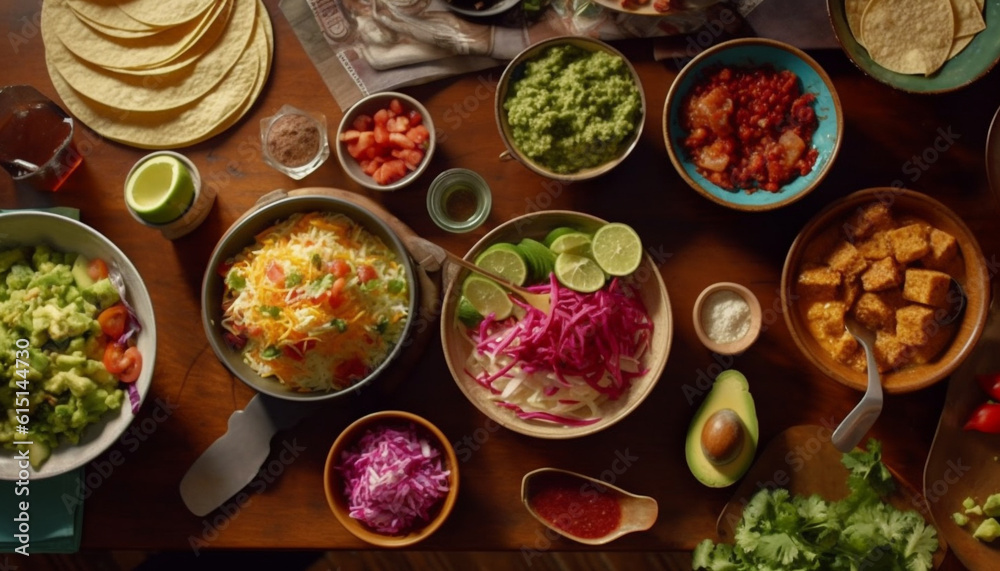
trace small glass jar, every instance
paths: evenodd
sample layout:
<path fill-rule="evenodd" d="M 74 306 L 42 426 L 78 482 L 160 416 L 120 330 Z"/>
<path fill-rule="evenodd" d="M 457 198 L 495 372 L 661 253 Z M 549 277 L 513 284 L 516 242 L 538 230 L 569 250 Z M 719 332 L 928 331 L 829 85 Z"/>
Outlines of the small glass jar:
<path fill-rule="evenodd" d="M 427 197 L 427 207 L 432 220 L 442 229 L 456 233 L 468 232 L 482 225 L 489 216 L 492 203 L 491 191 L 486 181 L 477 173 L 468 169 L 456 168 L 445 171 L 436 177 L 430 186 Z"/>
<path fill-rule="evenodd" d="M 215 201 L 217 194 L 212 184 L 203 186 L 199 170 L 189 158 L 179 153 L 171 151 L 156 151 L 137 161 L 126 177 L 126 188 L 135 171 L 142 163 L 151 158 L 161 155 L 167 155 L 177 159 L 188 169 L 193 187 L 193 196 L 189 205 L 185 211 L 172 220 L 162 223 L 152 223 L 145 219 L 130 206 L 126 199 L 126 207 L 130 215 L 138 222 L 148 227 L 158 230 L 166 239 L 175 240 L 188 234 L 197 228 L 207 217 Z"/>
<path fill-rule="evenodd" d="M 276 114 L 261 120 L 261 132 L 262 154 L 265 162 L 273 168 L 296 180 L 301 179 L 318 169 L 330 155 L 326 119 L 322 113 L 310 113 L 288 105 L 283 105 Z"/>

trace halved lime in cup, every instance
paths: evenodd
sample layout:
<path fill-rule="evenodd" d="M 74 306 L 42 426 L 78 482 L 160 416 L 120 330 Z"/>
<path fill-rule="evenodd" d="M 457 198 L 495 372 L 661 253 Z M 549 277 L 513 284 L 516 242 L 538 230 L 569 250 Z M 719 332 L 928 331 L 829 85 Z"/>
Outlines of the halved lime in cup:
<path fill-rule="evenodd" d="M 170 154 L 155 154 L 142 161 L 131 172 L 126 182 L 125 191 L 125 200 L 130 209 L 144 221 L 154 224 L 164 224 L 180 218 L 192 204 L 195 194 L 195 186 L 190 170 L 180 159 Z"/>

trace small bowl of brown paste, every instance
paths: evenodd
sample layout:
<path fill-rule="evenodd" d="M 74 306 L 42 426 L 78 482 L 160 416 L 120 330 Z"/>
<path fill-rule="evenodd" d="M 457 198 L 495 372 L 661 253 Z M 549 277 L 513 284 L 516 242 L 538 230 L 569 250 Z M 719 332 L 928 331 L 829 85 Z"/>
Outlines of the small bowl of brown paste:
<path fill-rule="evenodd" d="M 303 178 L 317 169 L 330 156 L 325 115 L 317 113 L 310 113 L 285 104 L 276 115 L 261 120 L 262 153 L 266 163 L 277 170 L 296 180 Z"/>

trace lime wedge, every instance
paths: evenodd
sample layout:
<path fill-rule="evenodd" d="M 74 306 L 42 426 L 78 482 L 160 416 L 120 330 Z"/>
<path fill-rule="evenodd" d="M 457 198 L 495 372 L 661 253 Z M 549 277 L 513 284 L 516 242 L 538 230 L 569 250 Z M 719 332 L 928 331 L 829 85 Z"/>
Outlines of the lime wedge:
<path fill-rule="evenodd" d="M 591 237 L 587 234 L 575 231 L 563 235 L 556 238 L 549 246 L 552 251 L 557 254 L 567 253 L 579 255 L 587 255 L 591 247 Z"/>
<path fill-rule="evenodd" d="M 126 182 L 125 199 L 128 206 L 142 219 L 153 224 L 167 223 L 180 217 L 191 205 L 195 192 L 194 184 L 188 168 L 176 157 L 168 155 L 156 155 L 144 161 L 136 167 Z"/>
<path fill-rule="evenodd" d="M 494 282 L 488 279 L 474 276 L 469 276 L 463 284 L 462 293 L 476 311 L 483 316 L 494 315 L 494 319 L 503 320 L 510 316 L 513 310 L 513 304 L 506 291 Z"/>
<path fill-rule="evenodd" d="M 524 238 L 519 242 L 517 246 L 524 256 L 528 264 L 532 282 L 536 283 L 547 281 L 554 268 L 556 256 L 551 250 L 542 243 L 530 238 Z"/>
<path fill-rule="evenodd" d="M 583 293 L 590 293 L 601 289 L 605 282 L 605 275 L 599 265 L 592 259 L 588 257 L 567 253 L 562 253 L 557 256 L 554 268 L 557 279 L 565 286 L 573 290 Z"/>
<path fill-rule="evenodd" d="M 578 232 L 576 229 L 569 227 L 556 227 L 547 234 L 543 240 L 543 242 L 546 247 L 550 247 L 553 241 L 559 237 L 563 235 L 571 233 Z"/>
<path fill-rule="evenodd" d="M 515 245 L 508 243 L 498 243 L 489 247 L 475 259 L 475 264 L 493 274 L 503 278 L 517 285 L 523 285 L 527 280 L 529 270 L 525 259 L 521 251 Z"/>
<path fill-rule="evenodd" d="M 479 313 L 468 298 L 463 295 L 460 298 L 457 307 L 457 317 L 462 323 L 468 327 L 475 327 L 483 320 L 483 316 Z"/>
<path fill-rule="evenodd" d="M 591 253 L 594 259 L 606 273 L 615 276 L 625 276 L 634 272 L 640 265 L 643 253 L 642 243 L 638 234 L 628 225 L 621 223 L 610 223 L 601 227 L 594 235 L 591 246 Z"/>

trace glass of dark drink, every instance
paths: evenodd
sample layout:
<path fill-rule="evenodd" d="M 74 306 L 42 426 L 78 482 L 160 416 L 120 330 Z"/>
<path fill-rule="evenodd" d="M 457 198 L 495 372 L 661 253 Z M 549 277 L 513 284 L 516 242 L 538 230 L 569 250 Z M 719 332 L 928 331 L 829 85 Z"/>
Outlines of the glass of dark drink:
<path fill-rule="evenodd" d="M 24 85 L 0 87 L 0 165 L 11 174 L 15 181 L 24 182 L 37 189 L 52 191 L 57 191 L 82 161 L 82 157 L 73 144 L 74 120 L 65 111 L 33 87 Z"/>

